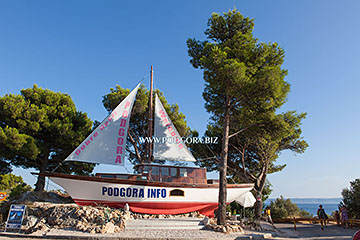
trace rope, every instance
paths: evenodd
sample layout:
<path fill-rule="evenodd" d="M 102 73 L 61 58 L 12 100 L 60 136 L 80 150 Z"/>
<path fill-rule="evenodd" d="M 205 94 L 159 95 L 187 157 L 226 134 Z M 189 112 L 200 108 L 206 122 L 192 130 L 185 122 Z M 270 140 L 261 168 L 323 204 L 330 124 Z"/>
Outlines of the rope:
<path fill-rule="evenodd" d="M 128 173 L 130 173 L 132 172 L 128 170 L 125 165 L 123 166 Z"/>

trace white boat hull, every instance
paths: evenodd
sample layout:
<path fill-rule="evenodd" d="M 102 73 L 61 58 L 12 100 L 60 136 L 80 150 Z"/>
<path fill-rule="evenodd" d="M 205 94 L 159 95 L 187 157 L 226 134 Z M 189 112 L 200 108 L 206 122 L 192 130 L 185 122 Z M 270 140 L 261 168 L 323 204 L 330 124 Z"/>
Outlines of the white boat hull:
<path fill-rule="evenodd" d="M 151 214 L 178 214 L 197 211 L 205 215 L 214 216 L 214 211 L 218 206 L 218 194 L 219 190 L 217 184 L 192 185 L 188 184 L 182 184 L 182 186 L 178 184 L 162 183 L 139 183 L 111 183 L 111 180 L 93 177 L 86 177 L 86 179 L 78 179 L 68 178 L 66 176 L 49 176 L 50 180 L 63 187 L 70 195 L 77 204 L 82 205 L 105 205 L 113 207 L 123 207 L 127 202 L 131 211 L 135 212 Z M 248 192 L 253 188 L 253 184 L 239 184 L 235 185 L 230 185 L 227 189 L 227 204 L 239 198 L 244 194 Z"/>

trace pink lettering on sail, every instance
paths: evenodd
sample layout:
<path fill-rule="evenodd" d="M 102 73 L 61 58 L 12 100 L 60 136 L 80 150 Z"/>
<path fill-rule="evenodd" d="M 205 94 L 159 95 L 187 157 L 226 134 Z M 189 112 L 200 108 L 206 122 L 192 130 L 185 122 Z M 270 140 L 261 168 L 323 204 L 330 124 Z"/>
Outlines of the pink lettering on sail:
<path fill-rule="evenodd" d="M 117 154 L 122 154 L 123 153 L 122 149 L 123 150 L 121 146 L 118 146 L 117 149 Z"/>
<path fill-rule="evenodd" d="M 122 158 L 123 150 L 125 147 L 124 145 L 125 141 L 123 137 L 125 137 L 126 133 L 125 131 L 127 130 L 126 127 L 129 115 L 129 107 L 131 106 L 131 102 L 129 101 L 128 100 L 125 104 L 125 106 L 123 111 L 121 115 L 122 116 L 120 120 L 119 129 L 118 133 L 119 137 L 118 136 L 117 141 L 116 156 L 115 163 L 120 164 L 122 163 Z"/>
<path fill-rule="evenodd" d="M 115 162 L 116 163 L 121 164 L 122 163 L 121 159 L 121 155 L 117 155 Z"/>
<path fill-rule="evenodd" d="M 124 139 L 120 137 L 119 137 L 117 141 L 118 146 L 119 145 L 123 145 Z"/>
<path fill-rule="evenodd" d="M 126 110 L 124 110 L 123 115 L 122 117 L 125 118 L 129 117 L 128 116 L 128 111 Z"/>
<path fill-rule="evenodd" d="M 76 149 L 75 153 L 78 157 L 80 154 L 80 153 L 86 149 L 86 147 L 90 145 L 94 139 L 95 138 L 98 136 L 98 132 L 97 131 L 94 133 L 85 140 L 84 144 L 83 144 L 77 149 Z"/>
<path fill-rule="evenodd" d="M 125 133 L 124 128 L 120 128 L 119 131 L 119 136 L 124 136 Z"/>
<path fill-rule="evenodd" d="M 175 137 L 176 135 L 175 129 L 172 124 L 170 120 L 166 115 L 166 113 L 161 109 L 160 108 L 159 113 L 160 117 L 162 122 L 163 122 L 164 126 L 169 132 L 172 137 Z M 181 136 L 176 136 L 178 137 L 176 142 L 177 143 L 179 148 L 181 149 L 184 147 L 178 139 Z"/>
<path fill-rule="evenodd" d="M 126 121 L 127 123 L 126 119 L 123 119 L 123 117 L 120 121 L 120 127 L 123 127 L 123 129 L 126 125 Z"/>

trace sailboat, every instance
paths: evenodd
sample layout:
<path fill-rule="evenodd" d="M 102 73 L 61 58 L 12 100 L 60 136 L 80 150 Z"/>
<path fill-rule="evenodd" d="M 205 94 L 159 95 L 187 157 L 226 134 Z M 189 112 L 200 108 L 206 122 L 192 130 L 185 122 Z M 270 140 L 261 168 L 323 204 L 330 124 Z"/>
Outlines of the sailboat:
<path fill-rule="evenodd" d="M 64 188 L 78 205 L 104 205 L 118 208 L 122 208 L 127 204 L 132 212 L 151 214 L 179 214 L 197 211 L 202 214 L 212 217 L 218 205 L 219 183 L 215 180 L 207 180 L 205 168 L 152 164 L 147 163 L 134 166 L 135 174 L 114 173 L 98 173 L 94 176 L 81 176 L 58 173 L 45 173 L 39 174 L 47 177 L 52 181 Z M 124 166 L 125 160 L 125 149 L 131 112 L 140 83 L 130 93 L 88 137 L 67 157 L 64 161 L 76 161 Z M 154 137 L 163 140 L 153 142 L 153 153 L 154 159 L 165 160 L 194 162 L 196 160 L 187 147 L 166 112 L 157 94 L 155 100 L 154 124 Z M 248 192 L 253 188 L 253 184 L 227 184 L 227 203 L 232 202 Z M 164 141 L 171 139 L 173 141 Z"/>

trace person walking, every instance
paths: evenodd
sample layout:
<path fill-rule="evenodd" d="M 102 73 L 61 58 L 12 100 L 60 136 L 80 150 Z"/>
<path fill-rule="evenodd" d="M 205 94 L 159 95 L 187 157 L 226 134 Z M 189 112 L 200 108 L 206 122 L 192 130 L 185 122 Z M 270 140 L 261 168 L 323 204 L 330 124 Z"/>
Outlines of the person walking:
<path fill-rule="evenodd" d="M 324 224 L 326 228 L 326 220 L 328 219 L 327 214 L 326 214 L 324 209 L 323 209 L 322 205 L 319 205 L 319 209 L 317 210 L 317 214 L 320 220 L 321 228 L 323 231 L 324 229 Z"/>
<path fill-rule="evenodd" d="M 268 205 L 265 209 L 265 214 L 268 221 L 270 223 L 273 225 L 273 221 L 272 221 L 270 208 Z"/>

